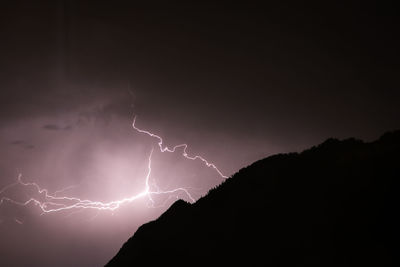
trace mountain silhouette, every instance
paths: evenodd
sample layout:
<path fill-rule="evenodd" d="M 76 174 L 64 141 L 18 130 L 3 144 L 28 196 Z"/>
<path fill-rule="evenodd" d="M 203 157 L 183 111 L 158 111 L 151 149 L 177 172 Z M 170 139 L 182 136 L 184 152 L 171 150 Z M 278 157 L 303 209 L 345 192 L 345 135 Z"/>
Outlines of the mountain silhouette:
<path fill-rule="evenodd" d="M 316 265 L 321 266 L 372 265 L 376 266 L 389 265 L 400 266 L 398 258 L 400 239 L 399 201 L 400 197 L 400 130 L 384 134 L 378 141 L 367 143 L 354 139 L 340 140 L 330 139 L 319 145 L 299 153 L 279 154 L 258 161 L 238 172 L 193 204 L 180 200 L 176 202 L 156 220 L 143 225 L 123 246 L 118 253 L 106 266 L 270 266 Z"/>

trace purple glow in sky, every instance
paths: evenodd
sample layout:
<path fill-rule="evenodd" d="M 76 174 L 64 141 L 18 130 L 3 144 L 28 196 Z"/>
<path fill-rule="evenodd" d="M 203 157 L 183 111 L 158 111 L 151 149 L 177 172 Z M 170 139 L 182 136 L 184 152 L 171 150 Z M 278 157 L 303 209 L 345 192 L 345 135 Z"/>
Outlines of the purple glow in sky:
<path fill-rule="evenodd" d="M 132 230 L 151 218 L 160 214 L 177 199 L 181 198 L 193 203 L 212 186 L 227 178 L 213 163 L 198 155 L 192 154 L 187 144 L 181 144 L 168 148 L 160 136 L 137 127 L 137 117 L 134 117 L 130 127 L 132 141 L 125 140 L 121 141 L 120 133 L 113 137 L 114 131 L 107 133 L 101 132 L 104 126 L 93 124 L 91 119 L 75 122 L 73 127 L 68 123 L 64 126 L 43 123 L 43 129 L 52 133 L 59 131 L 68 135 L 63 138 L 54 140 L 48 137 L 42 143 L 52 156 L 41 162 L 42 158 L 28 160 L 33 166 L 25 163 L 23 169 L 30 174 L 35 172 L 38 177 L 32 181 L 19 174 L 14 182 L 0 189 L 0 198 L 1 224 L 4 230 L 8 228 L 23 227 L 30 230 L 36 219 L 45 224 L 55 223 L 52 227 L 56 226 L 64 228 L 66 225 L 78 223 L 84 226 L 73 229 L 73 234 L 87 232 L 88 225 L 94 225 L 102 230 L 96 234 L 102 235 L 106 228 L 114 229 L 115 224 L 133 224 Z M 102 264 L 117 251 L 119 245 L 113 247 L 109 245 L 110 240 L 106 238 L 108 253 L 96 258 L 97 264 Z M 11 146 L 22 146 L 21 156 L 26 156 L 33 150 L 22 141 L 12 141 Z M 113 119 L 106 123 L 106 127 L 115 130 L 119 124 Z M 117 228 L 117 232 L 126 236 L 132 234 Z M 84 263 L 78 261 L 73 264 L 93 264 L 92 261 Z M 42 258 L 40 264 L 57 264 L 52 261 L 44 263 Z M 64 186 L 69 181 L 74 181 L 75 184 Z M 4 245 L 13 248 L 13 243 Z M 61 258 L 68 265 L 72 263 Z M 125 132 L 126 138 L 129 139 L 128 132 Z M 44 246 L 49 242 L 43 241 Z M 43 255 L 39 251 L 37 256 Z M 199 178 L 198 173 L 203 177 Z"/>
<path fill-rule="evenodd" d="M 106 210 L 110 211 L 114 211 L 122 205 L 133 202 L 141 198 L 147 197 L 153 206 L 155 203 L 152 196 L 167 195 L 169 200 L 170 196 L 178 198 L 177 193 L 183 193 L 190 202 L 196 201 L 187 188 L 182 187 L 178 187 L 164 190 L 160 188 L 154 180 L 150 181 L 152 168 L 151 157 L 153 153 L 153 148 L 149 155 L 147 166 L 147 174 L 143 178 L 145 185 L 142 191 L 134 195 L 107 202 L 88 200 L 66 195 L 65 192 L 71 190 L 77 186 L 71 186 L 58 190 L 52 195 L 47 188 L 42 188 L 36 183 L 26 182 L 22 181 L 22 175 L 20 174 L 16 182 L 6 186 L 0 190 L 0 194 L 5 194 L 0 199 L 0 205 L 7 202 L 20 206 L 25 206 L 36 205 L 41 209 L 42 214 L 62 211 L 92 209 L 100 211 Z M 221 178 L 228 178 L 228 176 L 224 175 L 213 163 L 209 162 L 204 158 L 198 155 L 190 156 L 187 151 L 189 145 L 185 144 L 180 144 L 175 146 L 171 149 L 163 146 L 164 141 L 161 137 L 149 131 L 140 129 L 136 125 L 136 115 L 132 124 L 133 129 L 139 133 L 145 134 L 153 138 L 157 139 L 160 152 L 176 153 L 181 149 L 183 158 L 194 161 L 198 160 L 204 163 L 206 166 L 215 170 Z M 37 194 L 43 199 L 31 197 L 24 201 L 18 201 L 6 196 L 7 192 L 17 186 L 24 187 L 32 187 L 37 190 Z M 112 172 L 113 177 L 118 171 L 117 169 Z M 14 219 L 19 223 L 22 224 L 18 219 Z M 151 183 L 156 188 L 152 189 Z"/>

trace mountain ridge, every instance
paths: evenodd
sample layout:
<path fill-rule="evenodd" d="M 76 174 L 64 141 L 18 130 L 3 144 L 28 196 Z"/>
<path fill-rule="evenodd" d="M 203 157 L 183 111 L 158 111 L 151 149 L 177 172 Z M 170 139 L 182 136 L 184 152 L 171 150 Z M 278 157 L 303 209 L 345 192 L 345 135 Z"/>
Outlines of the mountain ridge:
<path fill-rule="evenodd" d="M 123 246 L 119 252 L 106 266 L 128 266 L 157 265 L 173 262 L 176 266 L 196 265 L 219 265 L 248 266 L 296 264 L 352 265 L 361 264 L 397 264 L 395 253 L 399 247 L 394 241 L 400 236 L 396 226 L 400 222 L 396 212 L 400 200 L 398 196 L 400 172 L 400 130 L 383 134 L 378 140 L 368 143 L 352 138 L 341 140 L 331 138 L 318 145 L 299 153 L 278 154 L 260 160 L 242 169 L 193 204 L 180 200 L 176 202 L 156 220 L 143 225 L 137 231 Z"/>

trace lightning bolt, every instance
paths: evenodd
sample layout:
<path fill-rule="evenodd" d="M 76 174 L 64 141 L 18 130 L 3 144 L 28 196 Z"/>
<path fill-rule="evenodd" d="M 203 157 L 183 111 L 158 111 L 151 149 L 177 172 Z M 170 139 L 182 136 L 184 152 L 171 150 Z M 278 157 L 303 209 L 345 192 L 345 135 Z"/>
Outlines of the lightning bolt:
<path fill-rule="evenodd" d="M 175 146 L 171 149 L 167 147 L 168 146 L 163 147 L 163 139 L 159 136 L 146 130 L 139 129 L 135 124 L 136 124 L 136 117 L 135 115 L 132 125 L 135 130 L 140 133 L 146 134 L 151 137 L 158 139 L 158 145 L 161 152 L 168 152 L 173 153 L 179 148 L 183 148 L 182 156 L 190 160 L 196 160 L 198 159 L 202 161 L 207 167 L 211 167 L 212 168 L 223 178 L 229 178 L 223 174 L 216 166 L 215 164 L 209 162 L 204 158 L 198 155 L 193 156 L 189 156 L 187 152 L 188 145 L 186 144 L 180 144 Z"/>
<path fill-rule="evenodd" d="M 145 179 L 145 186 L 143 191 L 135 195 L 121 199 L 108 202 L 95 201 L 68 196 L 60 196 L 58 195 L 77 186 L 70 186 L 57 191 L 52 194 L 49 193 L 49 190 L 40 187 L 37 183 L 31 182 L 23 182 L 21 173 L 18 176 L 17 181 L 4 187 L 0 191 L 0 195 L 4 194 L 10 189 L 18 186 L 23 187 L 34 188 L 36 192 L 40 197 L 32 197 L 25 201 L 18 201 L 6 196 L 1 197 L 0 202 L 0 206 L 6 202 L 21 206 L 26 206 L 33 205 L 38 207 L 42 211 L 41 215 L 51 213 L 65 211 L 72 211 L 69 215 L 89 209 L 100 211 L 104 210 L 113 211 L 125 204 L 133 202 L 141 198 L 147 197 L 153 207 L 156 204 L 152 196 L 159 195 L 169 195 L 164 204 L 174 196 L 178 199 L 177 193 L 182 192 L 194 203 L 195 199 L 190 193 L 187 188 L 180 187 L 169 190 L 162 190 L 154 183 L 154 191 L 150 183 L 153 148 L 149 154 L 147 168 L 148 170 Z M 227 178 L 214 164 L 209 162 L 204 158 L 198 155 L 193 156 L 189 156 L 187 152 L 188 144 L 180 144 L 175 146 L 171 149 L 163 145 L 163 139 L 159 136 L 149 131 L 140 129 L 136 127 L 136 115 L 132 122 L 133 129 L 139 133 L 145 134 L 158 140 L 158 146 L 161 153 L 165 152 L 174 153 L 177 149 L 182 148 L 182 156 L 187 159 L 192 160 L 200 160 L 208 167 L 213 169 L 223 178 Z M 17 223 L 22 224 L 22 222 L 16 220 Z"/>

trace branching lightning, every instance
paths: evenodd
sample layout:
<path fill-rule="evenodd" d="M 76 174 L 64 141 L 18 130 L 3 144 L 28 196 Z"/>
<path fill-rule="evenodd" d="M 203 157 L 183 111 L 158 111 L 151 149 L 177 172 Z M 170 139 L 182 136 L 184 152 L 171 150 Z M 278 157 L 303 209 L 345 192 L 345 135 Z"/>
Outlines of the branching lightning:
<path fill-rule="evenodd" d="M 180 187 L 169 190 L 161 190 L 154 181 L 150 184 L 152 158 L 153 148 L 149 154 L 147 168 L 147 173 L 145 177 L 145 183 L 144 190 L 137 194 L 132 196 L 108 202 L 95 201 L 69 196 L 61 196 L 59 195 L 77 186 L 70 186 L 57 191 L 51 195 L 47 189 L 40 187 L 37 183 L 31 182 L 23 182 L 22 175 L 18 175 L 17 181 L 4 187 L 0 191 L 0 206 L 6 202 L 21 206 L 26 206 L 33 205 L 39 208 L 43 214 L 66 211 L 71 211 L 69 215 L 83 210 L 90 209 L 99 211 L 106 210 L 113 211 L 125 204 L 130 203 L 142 198 L 147 197 L 153 207 L 155 202 L 152 196 L 159 195 L 168 195 L 167 201 L 172 197 L 176 197 L 179 192 L 184 193 L 192 202 L 196 202 L 194 198 L 190 193 L 187 188 Z M 198 155 L 189 156 L 187 152 L 188 144 L 175 145 L 172 149 L 163 146 L 163 139 L 159 136 L 149 131 L 140 129 L 136 127 L 136 115 L 132 124 L 134 131 L 145 134 L 158 140 L 158 146 L 161 153 L 167 152 L 174 153 L 177 149 L 182 148 L 182 156 L 187 159 L 192 160 L 200 160 L 208 167 L 213 169 L 223 178 L 227 178 L 214 164 L 209 162 L 204 158 Z M 18 186 L 22 187 L 33 188 L 39 197 L 32 197 L 24 201 L 19 201 L 9 197 L 4 196 L 9 190 Z M 17 223 L 22 224 L 19 220 L 15 219 Z"/>
<path fill-rule="evenodd" d="M 222 173 L 214 164 L 209 162 L 205 159 L 199 155 L 191 156 L 188 155 L 187 150 L 188 145 L 186 144 L 180 144 L 175 146 L 171 149 L 167 147 L 168 146 L 163 147 L 163 139 L 159 136 L 148 131 L 137 128 L 135 124 L 136 124 L 136 117 L 135 115 L 132 126 L 137 132 L 146 134 L 159 140 L 158 145 L 161 152 L 168 152 L 173 153 L 179 148 L 183 148 L 183 150 L 182 155 L 187 159 L 192 160 L 196 160 L 198 159 L 205 163 L 207 167 L 211 167 L 212 168 L 223 178 L 229 178 L 223 174 Z"/>

